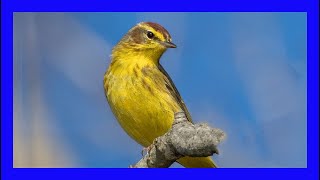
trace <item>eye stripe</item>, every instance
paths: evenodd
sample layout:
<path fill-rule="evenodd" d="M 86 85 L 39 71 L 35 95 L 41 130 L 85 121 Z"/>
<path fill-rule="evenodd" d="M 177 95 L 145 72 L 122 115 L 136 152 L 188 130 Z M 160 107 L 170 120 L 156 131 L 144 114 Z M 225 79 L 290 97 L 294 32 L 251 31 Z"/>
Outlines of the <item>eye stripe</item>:
<path fill-rule="evenodd" d="M 155 36 L 153 39 L 156 40 L 161 41 L 159 38 Z"/>
<path fill-rule="evenodd" d="M 150 22 L 146 22 L 145 24 L 149 25 L 151 27 L 155 30 L 161 33 L 165 38 L 166 39 L 170 38 L 168 36 L 168 34 L 169 34 L 167 30 L 163 27 L 160 25 L 156 23 Z"/>
<path fill-rule="evenodd" d="M 156 41 L 161 41 L 161 40 L 157 35 L 159 34 L 154 33 L 150 30 L 146 30 L 145 33 L 149 39 L 158 40 Z M 148 32 L 149 32 L 153 33 L 153 37 L 152 38 L 148 37 Z M 159 33 L 158 31 L 157 33 Z"/>

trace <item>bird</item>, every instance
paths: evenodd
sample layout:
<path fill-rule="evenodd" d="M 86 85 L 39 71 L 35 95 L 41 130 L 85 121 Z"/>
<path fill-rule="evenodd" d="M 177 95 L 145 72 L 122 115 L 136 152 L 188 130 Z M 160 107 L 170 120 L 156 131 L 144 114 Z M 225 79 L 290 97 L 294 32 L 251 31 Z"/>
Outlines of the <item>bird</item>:
<path fill-rule="evenodd" d="M 171 78 L 160 63 L 160 59 L 167 49 L 177 47 L 172 41 L 171 35 L 164 27 L 155 22 L 141 22 L 129 29 L 129 30 L 112 49 L 110 57 L 111 61 L 104 75 L 103 79 L 105 96 L 112 112 L 122 128 L 131 138 L 144 147 L 148 147 L 152 144 L 154 139 L 164 134 L 171 128 L 174 118 L 176 112 L 184 111 L 188 120 L 192 123 L 192 119 L 187 107 Z M 216 168 L 217 166 L 210 156 L 206 157 L 183 157 L 177 160 L 178 163 L 187 168 Z"/>

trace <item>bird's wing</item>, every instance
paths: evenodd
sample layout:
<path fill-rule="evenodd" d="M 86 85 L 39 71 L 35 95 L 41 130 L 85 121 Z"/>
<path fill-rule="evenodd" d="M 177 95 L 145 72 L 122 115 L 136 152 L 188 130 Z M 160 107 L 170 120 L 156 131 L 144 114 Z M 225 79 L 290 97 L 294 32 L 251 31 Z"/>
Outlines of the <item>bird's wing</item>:
<path fill-rule="evenodd" d="M 163 74 L 166 78 L 165 80 L 166 82 L 166 87 L 172 96 L 176 101 L 179 105 L 180 107 L 184 112 L 185 113 L 188 120 L 188 121 L 192 122 L 192 119 L 190 114 L 187 108 L 178 91 L 169 75 L 161 65 L 160 63 L 158 67 Z"/>

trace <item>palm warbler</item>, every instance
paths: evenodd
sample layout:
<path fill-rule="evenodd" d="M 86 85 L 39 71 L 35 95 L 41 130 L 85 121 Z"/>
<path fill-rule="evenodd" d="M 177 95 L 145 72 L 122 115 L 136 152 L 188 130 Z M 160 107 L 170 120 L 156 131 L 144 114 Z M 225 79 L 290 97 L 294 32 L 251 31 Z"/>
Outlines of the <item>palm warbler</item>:
<path fill-rule="evenodd" d="M 105 94 L 112 111 L 121 126 L 128 135 L 144 147 L 151 145 L 154 139 L 166 133 L 170 128 L 174 119 L 174 113 L 182 110 L 186 113 L 187 119 L 192 122 L 190 114 L 177 89 L 168 74 L 164 69 L 159 62 L 161 55 L 169 48 L 176 48 L 176 45 L 171 42 L 171 37 L 167 30 L 157 23 L 149 22 L 142 22 L 133 27 L 129 31 L 118 43 L 112 50 L 111 62 L 104 76 L 104 84 Z M 177 162 L 186 167 L 217 167 L 210 157 L 182 157 Z"/>

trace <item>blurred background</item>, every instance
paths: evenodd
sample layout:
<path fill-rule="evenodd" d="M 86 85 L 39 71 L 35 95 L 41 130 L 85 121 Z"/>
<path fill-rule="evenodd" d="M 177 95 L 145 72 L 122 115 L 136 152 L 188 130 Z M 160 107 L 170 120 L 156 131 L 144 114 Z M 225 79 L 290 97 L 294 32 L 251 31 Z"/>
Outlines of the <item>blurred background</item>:
<path fill-rule="evenodd" d="M 171 76 L 184 100 L 195 122 L 206 122 L 225 131 L 228 137 L 219 147 L 221 155 L 214 155 L 213 159 L 222 167 L 307 167 L 306 94 L 306 13 L 14 13 L 14 167 L 128 167 L 140 160 L 142 147 L 135 142 L 122 130 L 111 112 L 105 97 L 103 87 L 103 76 L 110 62 L 109 56 L 112 48 L 131 27 L 142 21 L 153 21 L 161 24 L 169 31 L 178 48 L 168 50 L 161 59 L 161 63 Z M 175 163 L 173 167 L 182 167 Z"/>

